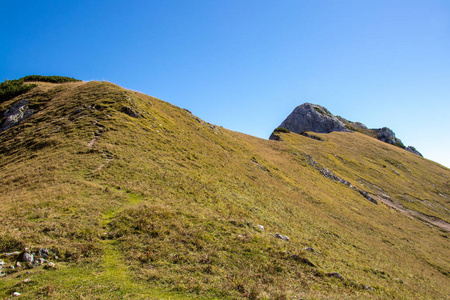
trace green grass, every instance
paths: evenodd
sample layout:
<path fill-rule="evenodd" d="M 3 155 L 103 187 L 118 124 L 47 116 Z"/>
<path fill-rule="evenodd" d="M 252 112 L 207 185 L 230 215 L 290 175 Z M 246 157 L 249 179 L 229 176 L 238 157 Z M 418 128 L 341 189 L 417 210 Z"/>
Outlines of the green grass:
<path fill-rule="evenodd" d="M 8 297 L 15 289 L 28 298 L 83 299 L 159 298 L 250 299 L 363 299 L 445 299 L 449 293 L 450 250 L 448 232 L 381 204 L 375 205 L 346 185 L 330 180 L 308 164 L 307 155 L 356 187 L 375 196 L 384 194 L 403 207 L 449 222 L 448 204 L 450 171 L 442 166 L 393 146 L 359 133 L 315 134 L 321 141 L 295 134 L 278 132 L 283 141 L 267 141 L 213 126 L 166 102 L 104 82 L 73 82 L 60 84 L 42 82 L 25 94 L 36 113 L 19 125 L 0 134 L 0 166 L 4 175 L 0 178 L 0 245 L 3 252 L 21 249 L 25 246 L 51 248 L 59 254 L 56 270 L 20 270 L 0 280 L 1 297 Z M 129 107 L 141 114 L 139 118 L 133 118 L 122 112 L 122 107 Z M 325 276 L 331 272 L 341 273 L 345 280 Z M 28 274 L 34 283 L 28 286 L 20 283 Z M 275 233 L 289 236 L 289 243 L 274 237 Z M 2 106 L 8 109 L 19 97 L 4 102 Z M 317 253 L 306 252 L 304 247 L 313 247 Z M 300 262 L 305 258 L 317 267 Z M 364 289 L 365 284 L 374 290 Z M 264 225 L 262 232 L 257 225 Z"/>

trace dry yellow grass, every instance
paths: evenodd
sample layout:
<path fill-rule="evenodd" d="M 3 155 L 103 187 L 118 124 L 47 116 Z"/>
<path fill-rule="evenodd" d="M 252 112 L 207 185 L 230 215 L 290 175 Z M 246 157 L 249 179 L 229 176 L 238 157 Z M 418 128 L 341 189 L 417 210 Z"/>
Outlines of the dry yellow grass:
<path fill-rule="evenodd" d="M 18 126 L 0 134 L 0 166 L 2 170 L 0 181 L 0 252 L 11 251 L 25 246 L 51 248 L 59 254 L 58 269 L 50 271 L 34 268 L 29 275 L 20 269 L 0 280 L 0 296 L 6 297 L 16 290 L 29 297 L 121 299 L 126 298 L 154 298 L 345 299 L 446 299 L 450 292 L 450 245 L 447 232 L 429 221 L 449 222 L 450 170 L 433 162 L 359 133 L 318 134 L 323 142 L 291 133 L 279 133 L 283 141 L 263 140 L 206 123 L 184 110 L 157 99 L 103 82 L 79 82 L 62 84 L 41 83 L 27 94 L 2 104 L 3 109 L 25 96 L 37 113 Z M 380 202 L 376 205 L 348 186 L 325 177 L 308 163 L 308 155 L 323 166 L 361 190 L 403 208 L 403 213 Z M 126 106 L 140 113 L 140 118 L 133 118 L 123 112 Z M 31 277 L 35 284 L 26 286 L 19 283 L 26 276 Z M 277 233 L 289 236 L 289 243 L 273 237 Z M 336 271 L 345 278 L 341 280 L 326 275 Z M 305 247 L 313 247 L 317 253 L 306 251 Z M 314 267 L 305 264 L 305 258 L 313 263 Z M 415 217 L 408 210 L 419 212 Z M 264 225 L 262 232 L 257 225 Z"/>

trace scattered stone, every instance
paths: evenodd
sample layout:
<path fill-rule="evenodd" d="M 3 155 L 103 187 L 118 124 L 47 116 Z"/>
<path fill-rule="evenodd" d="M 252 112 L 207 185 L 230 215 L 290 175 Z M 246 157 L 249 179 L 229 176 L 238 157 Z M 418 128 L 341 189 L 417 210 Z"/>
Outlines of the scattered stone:
<path fill-rule="evenodd" d="M 2 268 L 2 266 L 6 264 L 3 260 L 0 260 L 0 268 Z"/>
<path fill-rule="evenodd" d="M 378 204 L 377 200 L 375 199 L 371 196 L 365 191 L 361 190 L 356 190 L 368 200 L 375 204 Z"/>
<path fill-rule="evenodd" d="M 363 289 L 365 290 L 369 290 L 374 291 L 374 289 L 367 285 L 363 285 Z"/>
<path fill-rule="evenodd" d="M 290 257 L 295 260 L 300 260 L 301 258 L 299 255 L 295 254 Z"/>
<path fill-rule="evenodd" d="M 343 276 L 336 272 L 331 272 L 333 273 L 326 273 L 325 275 L 328 277 L 332 277 L 342 280 L 344 279 Z"/>
<path fill-rule="evenodd" d="M 39 258 L 35 261 L 40 265 L 41 265 L 47 262 L 44 258 Z"/>
<path fill-rule="evenodd" d="M 402 175 L 400 173 L 395 170 L 395 169 L 391 167 L 391 170 L 397 175 Z"/>
<path fill-rule="evenodd" d="M 11 295 L 15 296 L 19 296 L 22 295 L 18 292 L 15 292 Z"/>
<path fill-rule="evenodd" d="M 403 284 L 403 280 L 399 278 L 394 278 L 393 280 L 399 283 Z"/>
<path fill-rule="evenodd" d="M 40 255 L 45 258 L 47 258 L 49 256 L 49 252 L 48 249 L 43 248 L 39 250 Z"/>
<path fill-rule="evenodd" d="M 17 268 L 21 268 L 23 266 L 20 264 L 21 263 L 17 261 L 15 264 L 16 269 Z"/>
<path fill-rule="evenodd" d="M 31 281 L 31 280 L 27 278 L 28 279 L 25 279 L 21 282 L 26 283 L 30 283 Z"/>
<path fill-rule="evenodd" d="M 264 226 L 262 225 L 257 225 L 257 229 L 258 228 L 262 231 L 264 231 Z"/>
<path fill-rule="evenodd" d="M 316 267 L 309 259 L 300 257 L 300 256 L 295 254 L 291 256 L 291 258 L 297 261 L 299 261 L 304 264 L 308 265 L 312 267 Z"/>
<path fill-rule="evenodd" d="M 278 233 L 277 234 L 276 232 L 275 237 L 286 241 L 289 241 L 290 239 L 288 236 L 282 235 Z"/>
<path fill-rule="evenodd" d="M 308 251 L 313 253 L 317 253 L 314 248 L 310 247 L 303 248 L 305 249 L 303 250 Z"/>
<path fill-rule="evenodd" d="M 16 251 L 14 252 L 9 253 L 5 253 L 2 255 L 7 256 L 13 256 L 18 255 L 22 252 Z"/>
<path fill-rule="evenodd" d="M 47 263 L 44 267 L 44 269 L 55 269 L 56 267 L 56 265 L 52 262 L 47 262 Z"/>
<path fill-rule="evenodd" d="M 34 259 L 34 255 L 31 253 L 29 251 L 26 247 L 23 252 L 20 253 L 17 259 L 17 261 L 22 262 L 31 263 L 29 264 L 33 263 Z"/>
<path fill-rule="evenodd" d="M 302 258 L 300 261 L 303 263 L 312 267 L 316 267 L 310 260 L 306 258 Z"/>
<path fill-rule="evenodd" d="M 124 107 L 123 109 L 122 107 L 122 112 L 123 112 L 130 116 L 134 118 L 136 118 L 140 117 L 140 114 L 132 108 L 130 107 Z"/>

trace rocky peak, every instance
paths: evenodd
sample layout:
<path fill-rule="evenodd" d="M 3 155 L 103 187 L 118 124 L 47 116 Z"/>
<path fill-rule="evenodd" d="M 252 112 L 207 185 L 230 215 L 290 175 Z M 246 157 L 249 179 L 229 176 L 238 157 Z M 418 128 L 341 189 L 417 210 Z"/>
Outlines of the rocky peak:
<path fill-rule="evenodd" d="M 351 132 L 342 121 L 340 121 L 337 117 L 333 115 L 325 108 L 321 106 L 309 103 L 304 103 L 304 104 L 297 106 L 289 116 L 283 121 L 279 127 L 285 128 L 291 131 L 299 134 L 307 131 L 311 131 L 319 133 L 329 133 L 335 131 L 340 131 Z"/>
<path fill-rule="evenodd" d="M 357 131 L 370 136 L 375 137 L 379 140 L 402 148 L 412 153 L 422 156 L 421 153 L 412 146 L 405 147 L 401 140 L 395 136 L 395 133 L 390 129 L 386 127 L 379 129 L 369 129 L 363 124 L 359 122 L 353 122 L 339 116 L 336 116 L 329 112 L 326 108 L 319 105 L 308 103 L 304 103 L 304 104 L 297 106 L 293 111 L 280 125 L 271 135 L 269 139 L 274 140 L 280 140 L 280 137 L 276 133 L 284 130 L 308 136 L 310 136 L 304 133 L 308 131 L 319 133 L 329 133 L 334 131 L 349 132 Z"/>

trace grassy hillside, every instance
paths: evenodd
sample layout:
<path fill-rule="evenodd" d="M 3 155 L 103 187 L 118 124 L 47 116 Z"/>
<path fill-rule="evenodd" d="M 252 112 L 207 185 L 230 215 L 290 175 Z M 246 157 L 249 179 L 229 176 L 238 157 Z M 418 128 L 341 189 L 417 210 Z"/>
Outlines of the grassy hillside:
<path fill-rule="evenodd" d="M 104 82 L 79 82 L 61 83 L 37 82 L 36 86 L 24 94 L 1 103 L 0 113 L 19 100 L 26 99 L 35 113 L 19 125 L 0 133 L 0 260 L 5 261 L 4 272 L 8 274 L 0 279 L 0 297 L 7 298 L 17 291 L 25 298 L 82 299 L 177 299 L 193 298 L 210 299 L 444 299 L 450 296 L 450 244 L 447 226 L 450 221 L 450 170 L 423 158 L 359 133 L 315 134 L 320 140 L 291 133 L 277 132 L 282 141 L 264 140 L 224 129 L 202 121 L 187 111 L 160 100 Z M 6 269 L 18 257 L 4 254 L 24 249 L 48 249 L 56 268 L 43 267 Z M 324 176 L 324 169 L 349 182 L 354 188 Z M 368 201 L 359 190 L 377 199 L 378 204 Z M 289 241 L 274 237 L 278 234 L 289 237 Z"/>

